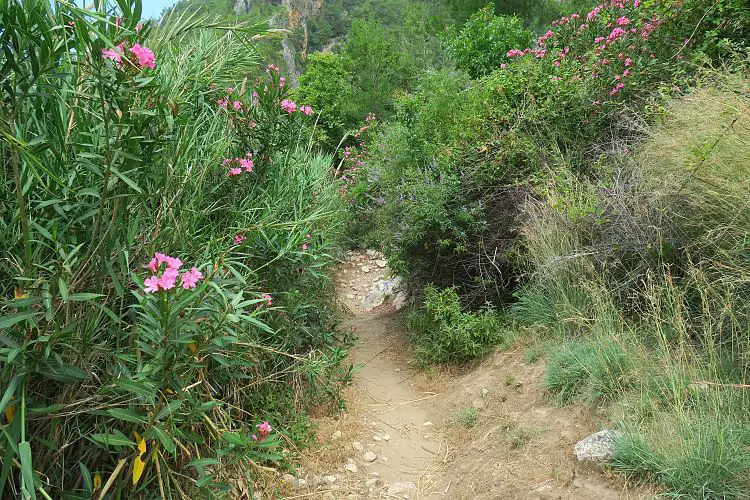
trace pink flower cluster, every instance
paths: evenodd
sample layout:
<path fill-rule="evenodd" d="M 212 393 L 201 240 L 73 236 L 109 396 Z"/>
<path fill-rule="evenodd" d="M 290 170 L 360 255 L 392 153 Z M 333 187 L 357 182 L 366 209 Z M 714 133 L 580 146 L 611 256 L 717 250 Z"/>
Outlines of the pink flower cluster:
<path fill-rule="evenodd" d="M 155 56 L 152 50 L 137 43 L 130 47 L 128 51 L 135 56 L 137 65 L 143 68 L 155 69 Z M 105 60 L 110 59 L 118 65 L 118 66 L 122 64 L 122 59 L 125 54 L 125 42 L 122 42 L 115 47 L 117 48 L 102 49 L 102 56 Z"/>
<path fill-rule="evenodd" d="M 271 295 L 267 293 L 263 293 L 261 297 L 265 300 L 267 305 L 270 306 L 274 305 L 273 304 L 273 300 Z"/>
<path fill-rule="evenodd" d="M 228 158 L 223 160 L 221 165 L 227 168 L 226 176 L 240 176 L 243 172 L 252 173 L 254 165 L 252 159 L 253 155 L 252 152 L 247 152 L 244 158 Z"/>
<path fill-rule="evenodd" d="M 233 239 L 234 244 L 237 245 L 241 244 L 242 243 L 247 240 L 247 237 L 241 234 L 236 234 Z"/>
<path fill-rule="evenodd" d="M 175 288 L 177 277 L 181 278 L 181 286 L 185 289 L 195 288 L 198 282 L 203 278 L 203 274 L 195 267 L 185 272 L 180 276 L 180 268 L 183 262 L 178 258 L 169 256 L 157 251 L 155 255 L 145 267 L 151 271 L 153 275 L 144 280 L 144 292 L 149 293 L 169 290 Z"/>
<path fill-rule="evenodd" d="M 294 101 L 286 99 L 285 99 L 281 101 L 281 106 L 283 110 L 290 114 L 294 113 L 297 109 L 297 105 Z"/>
<path fill-rule="evenodd" d="M 266 421 L 261 424 L 256 425 L 257 431 L 257 435 L 252 435 L 252 439 L 260 443 L 264 441 L 270 434 L 274 430 L 269 423 Z"/>

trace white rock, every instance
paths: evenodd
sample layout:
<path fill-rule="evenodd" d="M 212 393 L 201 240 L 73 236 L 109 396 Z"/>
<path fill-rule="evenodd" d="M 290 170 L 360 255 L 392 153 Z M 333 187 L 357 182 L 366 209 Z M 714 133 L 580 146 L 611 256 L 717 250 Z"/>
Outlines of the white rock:
<path fill-rule="evenodd" d="M 371 269 L 370 268 L 369 266 L 362 266 L 361 269 L 363 273 L 369 273 Z"/>
<path fill-rule="evenodd" d="M 376 435 L 372 437 L 373 440 L 377 442 L 383 441 L 382 440 L 382 438 L 380 436 Z"/>
<path fill-rule="evenodd" d="M 331 439 L 334 441 L 338 440 L 336 439 L 341 439 L 341 435 L 342 437 L 341 431 L 336 431 L 331 435 Z"/>
<path fill-rule="evenodd" d="M 354 473 L 358 472 L 358 468 L 356 464 L 352 463 L 348 463 L 343 466 L 344 470 L 350 472 Z"/>
<path fill-rule="evenodd" d="M 368 451 L 363 454 L 363 460 L 367 462 L 371 462 L 375 461 L 378 457 L 379 456 L 375 453 L 371 451 Z"/>
<path fill-rule="evenodd" d="M 407 299 L 408 297 L 406 293 L 402 291 L 398 291 L 395 295 L 393 302 L 393 305 L 396 310 L 400 310 L 406 305 Z"/>
<path fill-rule="evenodd" d="M 391 437 L 389 434 L 384 434 L 383 436 L 382 434 L 382 439 L 385 441 L 390 441 Z"/>
<path fill-rule="evenodd" d="M 435 424 L 431 423 L 433 422 L 427 421 L 423 423 L 423 426 L 432 426 Z"/>
<path fill-rule="evenodd" d="M 401 368 L 394 368 L 394 371 L 397 373 L 401 372 Z"/>
<path fill-rule="evenodd" d="M 378 259 L 378 260 L 375 261 L 376 265 L 380 268 L 385 268 L 387 265 L 387 261 Z"/>
<path fill-rule="evenodd" d="M 328 475 L 323 478 L 327 483 L 332 484 L 336 482 L 337 481 L 337 477 L 333 475 Z"/>
<path fill-rule="evenodd" d="M 621 436 L 621 433 L 613 430 L 602 430 L 585 438 L 574 445 L 574 452 L 578 460 L 607 461 L 613 457 L 614 453 L 614 444 L 616 439 Z"/>
<path fill-rule="evenodd" d="M 288 484 L 293 485 L 296 483 L 296 478 L 291 474 L 287 473 L 282 476 L 283 481 Z"/>
<path fill-rule="evenodd" d="M 361 443 L 357 441 L 351 443 L 351 447 L 355 450 L 358 451 L 362 451 L 363 449 L 363 447 Z"/>
<path fill-rule="evenodd" d="M 489 391 L 487 388 L 483 388 L 481 392 L 481 393 L 483 397 L 488 395 Z"/>
<path fill-rule="evenodd" d="M 369 489 L 375 486 L 380 482 L 379 478 L 378 478 L 374 477 L 376 478 L 371 478 L 366 480 L 365 483 L 365 487 Z"/>
<path fill-rule="evenodd" d="M 390 485 L 387 491 L 388 495 L 393 495 L 405 493 L 412 490 L 416 489 L 416 485 L 412 482 L 402 482 L 400 483 L 394 483 Z"/>
<path fill-rule="evenodd" d="M 370 473 L 370 476 L 374 477 L 378 477 L 381 475 L 378 472 L 374 471 Z"/>

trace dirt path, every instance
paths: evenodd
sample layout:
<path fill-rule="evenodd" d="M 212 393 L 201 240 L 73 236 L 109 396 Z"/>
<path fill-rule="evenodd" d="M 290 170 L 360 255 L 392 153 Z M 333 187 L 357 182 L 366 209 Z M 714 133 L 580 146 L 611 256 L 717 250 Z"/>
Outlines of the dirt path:
<path fill-rule="evenodd" d="M 341 300 L 351 314 L 342 322 L 341 329 L 352 330 L 359 340 L 351 353 L 351 361 L 360 366 L 355 383 L 346 395 L 349 411 L 341 417 L 320 419 L 319 435 L 325 445 L 308 457 L 307 467 L 320 475 L 306 474 L 304 493 L 299 487 L 287 498 L 358 499 L 532 499 L 605 500 L 650 498 L 650 493 L 629 487 L 605 475 L 598 466 L 578 464 L 572 452 L 574 443 L 606 425 L 592 409 L 573 406 L 561 408 L 547 402 L 542 385 L 544 361 L 528 362 L 521 348 L 496 353 L 461 375 L 438 368 L 426 372 L 412 369 L 403 321 L 388 302 L 372 311 L 362 305 L 368 292 L 381 286 L 390 273 L 375 253 L 351 255 L 340 269 L 337 287 Z"/>

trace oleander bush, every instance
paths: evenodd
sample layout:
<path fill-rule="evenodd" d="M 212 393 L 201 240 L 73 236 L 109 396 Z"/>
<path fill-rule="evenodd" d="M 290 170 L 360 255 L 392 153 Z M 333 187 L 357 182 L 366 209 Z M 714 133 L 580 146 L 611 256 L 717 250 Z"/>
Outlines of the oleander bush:
<path fill-rule="evenodd" d="M 304 414 L 313 405 L 336 401 L 338 387 L 347 375 L 339 367 L 347 351 L 335 339 L 328 278 L 343 207 L 330 173 L 331 157 L 309 150 L 313 109 L 293 101 L 277 66 L 262 66 L 253 44 L 265 34 L 262 28 L 209 21 L 195 13 L 169 14 L 158 22 L 140 19 L 141 0 L 120 0 L 83 9 L 66 2 L 5 2 L 0 9 L 0 162 L 0 292 L 0 492 L 22 498 L 160 497 L 234 495 L 238 477 L 252 491 L 267 466 L 292 460 L 296 447 L 311 442 Z"/>

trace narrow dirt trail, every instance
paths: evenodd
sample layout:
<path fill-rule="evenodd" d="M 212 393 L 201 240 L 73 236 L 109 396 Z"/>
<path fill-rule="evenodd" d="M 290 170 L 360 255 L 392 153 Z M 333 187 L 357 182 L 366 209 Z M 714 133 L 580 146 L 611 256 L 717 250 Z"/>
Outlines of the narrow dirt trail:
<path fill-rule="evenodd" d="M 609 424 L 595 409 L 573 405 L 558 408 L 547 400 L 543 386 L 544 360 L 527 361 L 522 347 L 497 352 L 460 373 L 439 366 L 426 372 L 412 366 L 405 325 L 392 303 L 393 297 L 372 302 L 373 293 L 391 282 L 387 265 L 373 252 L 351 254 L 338 270 L 337 293 L 348 314 L 340 326 L 343 331 L 353 331 L 358 343 L 350 350 L 350 362 L 359 367 L 353 385 L 346 390 L 347 413 L 319 419 L 320 447 L 309 454 L 297 477 L 287 476 L 285 481 L 294 487 L 286 498 L 350 499 L 457 499 L 608 500 L 652 498 L 653 493 L 627 485 L 607 475 L 597 465 L 578 463 L 573 454 L 573 444 Z M 475 415 L 469 425 L 458 416 L 468 411 Z"/>
<path fill-rule="evenodd" d="M 384 306 L 368 312 L 362 305 L 362 300 L 375 282 L 388 277 L 388 269 L 366 255 L 353 256 L 341 271 L 339 285 L 340 296 L 352 315 L 342 323 L 341 328 L 352 331 L 358 338 L 357 346 L 352 350 L 351 361 L 361 367 L 356 375 L 362 418 L 367 421 L 369 438 L 364 446 L 363 466 L 372 477 L 377 477 L 377 483 L 367 494 L 373 498 L 409 495 L 414 498 L 432 484 L 437 467 L 434 458 L 447 449 L 432 420 L 441 419 L 434 402 L 438 394 L 420 390 L 415 383 L 415 373 L 411 368 L 402 322 L 394 313 L 393 307 Z M 368 451 L 378 456 L 374 461 L 368 462 L 364 457 Z"/>

